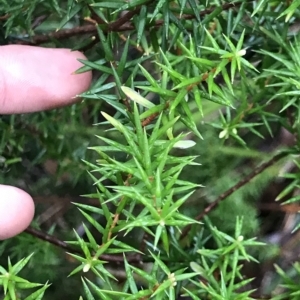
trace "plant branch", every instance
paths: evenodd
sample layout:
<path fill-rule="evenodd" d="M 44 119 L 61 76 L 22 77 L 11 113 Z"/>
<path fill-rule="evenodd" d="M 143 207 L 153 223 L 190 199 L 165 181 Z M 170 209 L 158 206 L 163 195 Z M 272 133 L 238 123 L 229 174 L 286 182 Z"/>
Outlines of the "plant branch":
<path fill-rule="evenodd" d="M 264 170 L 273 165 L 288 154 L 287 152 L 280 152 L 280 153 L 276 155 L 268 161 L 264 163 L 255 169 L 247 176 L 240 181 L 232 187 L 222 194 L 214 201 L 207 206 L 195 219 L 195 220 L 200 221 L 205 216 L 218 206 L 221 202 L 231 195 L 250 181 L 255 177 L 263 172 Z M 192 226 L 193 225 L 187 225 L 183 230 L 180 239 L 183 239 L 189 232 Z"/>
<path fill-rule="evenodd" d="M 137 14 L 138 14 L 141 8 L 142 7 L 138 7 L 130 11 L 129 11 L 122 17 L 113 22 L 108 25 L 108 31 L 118 31 L 118 29 L 122 27 L 125 23 L 129 22 L 132 17 Z"/>
<path fill-rule="evenodd" d="M 79 250 L 69 246 L 66 242 L 60 240 L 54 236 L 53 236 L 31 227 L 29 227 L 24 231 L 27 233 L 39 239 L 49 243 L 62 249 L 74 254 L 74 253 L 81 254 L 83 252 Z M 117 263 L 123 263 L 124 259 L 123 255 L 114 255 L 104 254 L 99 257 L 100 260 Z M 126 258 L 128 262 L 137 263 L 141 262 L 141 255 L 139 254 L 133 254 L 135 255 L 130 255 Z"/>
<path fill-rule="evenodd" d="M 29 227 L 24 231 L 28 234 L 43 241 L 47 242 L 51 244 L 69 252 L 73 254 L 81 254 L 83 252 L 70 246 L 65 242 L 60 240 L 54 236 L 43 232 L 32 227 Z M 139 264 L 149 262 L 153 262 L 153 258 L 150 256 L 143 255 L 139 253 L 135 253 L 133 254 L 126 255 L 127 262 L 134 264 Z M 104 254 L 97 257 L 98 259 L 112 263 L 119 264 L 124 264 L 124 255 L 116 255 Z M 169 259 L 165 261 L 174 262 L 179 262 L 184 263 L 184 261 L 177 260 L 171 260 Z"/>
<path fill-rule="evenodd" d="M 53 32 L 43 35 L 37 35 L 32 37 L 30 41 L 24 41 L 22 40 L 18 41 L 18 44 L 25 44 L 36 45 L 44 43 L 49 41 L 53 39 L 62 39 L 67 38 L 78 35 L 87 34 L 93 34 L 97 32 L 97 27 L 94 24 L 90 25 L 79 26 L 71 29 L 64 29 L 57 32 Z M 107 24 L 102 28 L 103 32 L 122 32 L 131 30 L 135 29 L 134 24 L 129 20 L 140 11 L 140 7 L 138 7 L 133 10 L 128 12 L 122 17 L 115 21 L 111 23 Z M 237 8 L 242 5 L 245 1 L 241 1 L 236 3 L 227 3 L 222 6 L 222 11 L 228 10 L 232 8 Z M 199 14 L 202 17 L 213 12 L 217 7 L 212 7 L 201 11 Z M 152 24 L 148 25 L 148 27 L 160 27 L 164 25 L 164 20 L 158 20 Z M 189 15 L 185 14 L 187 15 L 183 15 L 178 19 L 187 20 L 191 20 L 195 18 L 195 15 Z M 253 0 L 247 0 L 248 3 L 253 2 Z"/>

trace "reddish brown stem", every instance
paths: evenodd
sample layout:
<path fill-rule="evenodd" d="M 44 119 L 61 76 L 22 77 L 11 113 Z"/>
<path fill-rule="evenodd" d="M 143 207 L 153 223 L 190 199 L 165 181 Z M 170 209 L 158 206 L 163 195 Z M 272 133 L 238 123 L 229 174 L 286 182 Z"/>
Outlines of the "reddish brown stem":
<path fill-rule="evenodd" d="M 240 181 L 235 185 L 222 194 L 214 201 L 207 206 L 195 219 L 195 220 L 200 221 L 205 216 L 218 206 L 221 202 L 231 195 L 236 191 L 242 187 L 255 177 L 263 172 L 264 170 L 273 165 L 278 161 L 287 155 L 287 153 L 285 152 L 281 152 L 272 158 L 255 169 L 247 176 Z M 189 232 L 192 226 L 188 225 L 189 226 L 186 226 L 182 232 L 180 239 L 183 239 Z"/>
<path fill-rule="evenodd" d="M 65 242 L 60 240 L 54 236 L 50 235 L 39 230 L 35 229 L 31 227 L 29 227 L 24 231 L 27 233 L 39 239 L 49 243 L 58 247 L 71 253 L 81 254 L 82 252 L 81 251 L 70 246 Z M 123 263 L 124 259 L 123 255 L 112 255 L 104 254 L 99 257 L 100 260 L 117 263 Z M 128 262 L 140 262 L 141 258 L 140 254 L 133 254 L 135 255 L 128 256 L 127 259 Z"/>
<path fill-rule="evenodd" d="M 52 32 L 48 34 L 42 35 L 37 35 L 32 37 L 31 41 L 19 41 L 18 44 L 27 44 L 36 45 L 41 44 L 47 42 L 52 39 L 61 39 L 83 34 L 91 33 L 93 34 L 97 32 L 96 25 L 85 25 L 69 29 L 64 29 L 57 32 Z M 102 28 L 103 32 L 122 32 L 131 30 L 135 29 L 134 24 L 130 21 L 132 17 L 138 13 L 141 7 L 138 7 L 126 13 L 124 16 L 113 22 L 108 24 Z M 222 6 L 222 10 L 225 11 L 230 9 L 239 7 L 243 2 L 236 3 L 227 3 Z M 212 7 L 199 12 L 199 16 L 204 16 L 213 12 L 217 7 Z M 164 20 L 158 20 L 148 26 L 152 27 L 160 27 L 164 25 Z M 195 15 L 182 15 L 179 19 L 187 20 L 191 20 L 195 18 Z M 7 15 L 1 17 L 6 19 Z M 254 1 L 253 0 L 249 0 L 249 3 Z"/>

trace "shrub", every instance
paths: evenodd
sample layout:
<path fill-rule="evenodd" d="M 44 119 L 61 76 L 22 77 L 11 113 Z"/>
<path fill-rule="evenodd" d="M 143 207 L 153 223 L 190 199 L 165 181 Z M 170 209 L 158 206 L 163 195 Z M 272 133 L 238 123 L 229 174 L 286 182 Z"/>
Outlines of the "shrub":
<path fill-rule="evenodd" d="M 1 116 L 0 123 L 2 132 L 1 155 L 2 167 L 1 182 L 20 186 L 32 194 L 37 202 L 36 219 L 26 232 L 13 239 L 2 242 L 0 246 L 0 282 L 4 299 L 242 299 L 299 299 L 299 271 L 297 239 L 299 187 L 299 80 L 300 76 L 299 1 L 203 1 L 199 0 L 63 1 L 54 0 L 10 1 L 2 0 L 0 8 L 0 44 L 20 44 L 48 47 L 66 47 L 83 51 L 87 57 L 78 73 L 93 70 L 94 78 L 91 88 L 81 95 L 84 101 L 70 107 L 47 112 L 15 116 Z"/>

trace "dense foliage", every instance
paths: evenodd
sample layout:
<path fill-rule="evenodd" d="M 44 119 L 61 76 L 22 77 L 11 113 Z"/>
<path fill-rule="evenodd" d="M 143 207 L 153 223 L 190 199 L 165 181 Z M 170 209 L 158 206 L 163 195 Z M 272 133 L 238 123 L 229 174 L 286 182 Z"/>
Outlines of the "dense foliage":
<path fill-rule="evenodd" d="M 299 99 L 300 77 L 299 0 L 292 1 L 144 0 L 117 0 L 113 1 L 91 0 L 0 0 L 0 43 L 52 47 L 65 47 L 83 51 L 87 57 L 78 73 L 93 70 L 93 85 L 82 95 L 83 101 L 70 107 L 41 113 L 7 116 L 1 116 L 0 175 L 1 183 L 17 185 L 32 194 L 37 206 L 36 219 L 24 234 L 0 243 L 0 282 L 3 299 L 226 299 L 299 299 L 298 226 L 299 174 L 300 116 Z"/>

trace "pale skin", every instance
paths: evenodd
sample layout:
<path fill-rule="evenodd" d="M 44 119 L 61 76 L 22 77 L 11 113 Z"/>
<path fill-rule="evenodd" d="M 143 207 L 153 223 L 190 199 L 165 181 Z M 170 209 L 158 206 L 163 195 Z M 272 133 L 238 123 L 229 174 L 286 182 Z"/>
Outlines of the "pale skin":
<path fill-rule="evenodd" d="M 83 65 L 76 59 L 85 59 L 85 56 L 79 52 L 72 52 L 67 49 L 48 49 L 46 48 L 14 45 L 0 47 L 0 114 L 12 114 L 29 113 L 56 108 L 72 104 L 80 99 L 75 97 L 89 88 L 91 81 L 91 72 L 87 72 L 82 74 L 74 74 L 74 72 Z M 20 233 L 28 227 L 32 220 L 34 215 L 34 204 L 31 196 L 22 190 L 12 186 L 0 185 L 0 240 L 8 239 Z"/>

